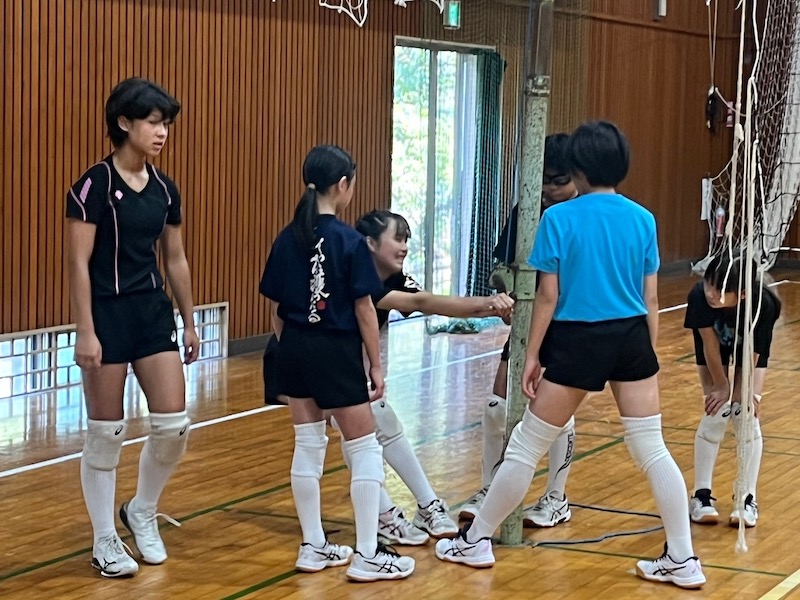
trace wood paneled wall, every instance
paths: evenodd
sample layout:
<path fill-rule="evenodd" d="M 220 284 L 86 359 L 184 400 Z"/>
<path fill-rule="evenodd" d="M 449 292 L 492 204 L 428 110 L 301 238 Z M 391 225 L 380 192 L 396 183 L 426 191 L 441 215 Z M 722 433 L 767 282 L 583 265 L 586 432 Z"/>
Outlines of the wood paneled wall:
<path fill-rule="evenodd" d="M 393 45 L 396 35 L 496 46 L 508 63 L 504 91 L 504 202 L 510 201 L 527 9 L 516 0 L 472 0 L 464 5 L 464 28 L 445 33 L 439 13 L 423 0 L 403 9 L 381 0 L 372 0 L 366 26 L 361 30 L 346 17 L 308 0 L 3 0 L 0 16 L 0 76 L 5 91 L 0 98 L 0 230 L 3 236 L 0 266 L 0 332 L 70 323 L 64 247 L 63 197 L 66 189 L 87 167 L 110 150 L 103 126 L 103 103 L 113 84 L 127 76 L 138 75 L 157 80 L 178 97 L 184 107 L 159 164 L 179 185 L 185 202 L 185 235 L 197 304 L 226 300 L 231 303 L 231 338 L 241 338 L 270 331 L 265 302 L 255 292 L 263 263 L 276 232 L 289 221 L 301 189 L 300 166 L 306 150 L 315 143 L 336 142 L 351 150 L 360 166 L 357 195 L 345 218 L 389 203 Z M 651 208 L 659 219 L 662 259 L 666 262 L 703 255 L 707 231 L 698 218 L 700 177 L 718 171 L 730 154 L 730 134 L 723 128 L 714 136 L 705 129 L 704 103 L 710 81 L 705 3 L 670 3 L 667 19 L 653 22 L 651 1 L 557 0 L 550 131 L 568 130 L 587 118 L 607 118 L 620 123 L 633 144 L 633 169 L 622 190 Z M 716 66 L 717 84 L 726 97 L 732 97 L 736 41 L 732 7 L 721 6 Z"/>
<path fill-rule="evenodd" d="M 111 149 L 104 130 L 103 106 L 107 94 L 118 80 L 135 74 L 160 82 L 182 102 L 182 110 L 158 164 L 178 183 L 184 202 L 184 229 L 196 304 L 230 300 L 230 336 L 235 339 L 268 331 L 267 303 L 258 296 L 257 285 L 270 243 L 290 218 L 303 187 L 299 171 L 306 151 L 316 143 L 333 142 L 350 149 L 359 165 L 358 192 L 345 218 L 352 220 L 363 211 L 388 203 L 390 187 L 392 76 L 394 35 L 419 36 L 420 12 L 416 2 L 405 9 L 374 0 L 365 28 L 311 0 L 4 0 L 0 17 L 0 77 L 5 91 L 0 98 L 0 162 L 2 257 L 0 264 L 0 333 L 70 323 L 64 232 L 64 195 L 71 182 Z"/>

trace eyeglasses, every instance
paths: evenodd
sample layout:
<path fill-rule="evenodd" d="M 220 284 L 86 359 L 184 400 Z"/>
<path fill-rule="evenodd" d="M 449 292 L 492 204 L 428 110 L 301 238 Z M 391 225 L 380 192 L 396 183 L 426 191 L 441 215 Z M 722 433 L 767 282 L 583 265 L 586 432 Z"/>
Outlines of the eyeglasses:
<path fill-rule="evenodd" d="M 543 174 L 542 181 L 542 185 L 550 185 L 563 186 L 569 184 L 571 181 L 571 177 L 569 174 L 565 174 L 551 175 Z"/>

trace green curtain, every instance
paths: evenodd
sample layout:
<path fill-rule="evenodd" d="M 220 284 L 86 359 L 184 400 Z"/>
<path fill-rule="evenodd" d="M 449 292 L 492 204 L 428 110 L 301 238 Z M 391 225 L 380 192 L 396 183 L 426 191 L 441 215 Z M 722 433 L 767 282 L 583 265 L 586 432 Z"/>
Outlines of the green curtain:
<path fill-rule="evenodd" d="M 490 293 L 488 278 L 493 266 L 493 250 L 497 240 L 500 202 L 501 98 L 502 78 L 507 64 L 497 52 L 481 51 L 477 58 L 477 91 L 476 104 L 477 120 L 474 187 L 474 195 L 472 201 L 471 241 L 467 278 L 467 293 L 471 295 L 486 295 Z"/>

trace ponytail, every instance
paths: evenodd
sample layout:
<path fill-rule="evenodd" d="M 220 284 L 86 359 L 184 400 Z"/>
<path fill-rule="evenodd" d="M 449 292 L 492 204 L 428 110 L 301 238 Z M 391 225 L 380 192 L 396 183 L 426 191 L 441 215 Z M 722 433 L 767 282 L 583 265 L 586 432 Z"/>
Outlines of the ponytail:
<path fill-rule="evenodd" d="M 293 220 L 291 225 L 296 239 L 303 249 L 312 253 L 317 242 L 315 228 L 319 212 L 317 198 L 319 194 L 326 194 L 329 188 L 338 183 L 343 177 L 350 183 L 355 175 L 356 166 L 349 154 L 340 147 L 332 145 L 323 145 L 312 148 L 307 155 L 303 165 L 303 180 L 307 187 L 300 199 L 296 208 Z"/>
<path fill-rule="evenodd" d="M 309 184 L 300 199 L 295 210 L 292 226 L 294 233 L 302 248 L 310 253 L 316 244 L 316 235 L 314 229 L 319 212 L 317 202 L 317 192 L 316 188 L 313 184 Z"/>

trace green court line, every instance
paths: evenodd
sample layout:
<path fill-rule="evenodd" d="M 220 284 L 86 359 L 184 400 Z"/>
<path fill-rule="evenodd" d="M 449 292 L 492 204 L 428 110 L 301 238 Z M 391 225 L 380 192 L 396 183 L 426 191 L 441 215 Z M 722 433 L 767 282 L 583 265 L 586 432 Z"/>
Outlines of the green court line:
<path fill-rule="evenodd" d="M 651 560 L 651 558 L 620 553 L 609 552 L 564 546 L 556 545 L 548 545 L 546 546 L 539 546 L 536 548 L 550 549 L 589 554 L 632 559 L 637 560 Z M 746 568 L 734 567 L 723 565 L 715 565 L 702 563 L 703 567 L 742 573 L 753 574 L 784 578 L 787 577 L 787 574 Z"/>
<path fill-rule="evenodd" d="M 297 570 L 292 570 L 280 574 L 271 578 L 258 583 L 254 585 L 224 597 L 222 600 L 236 600 L 263 589 L 283 581 L 298 574 Z"/>
<path fill-rule="evenodd" d="M 231 506 L 253 499 L 266 496 L 287 489 L 291 486 L 290 482 L 286 482 L 263 490 L 210 507 L 195 512 L 180 518 L 176 520 L 182 523 L 215 511 L 222 511 Z M 0 575 L 0 582 L 44 568 L 70 559 L 92 551 L 92 547 L 86 547 L 67 554 L 6 573 Z M 343 464 L 327 470 L 322 474 L 329 474 L 338 472 L 347 469 L 346 465 Z M 130 535 L 120 536 L 124 540 L 130 539 Z M 167 526 L 161 525 L 160 528 Z"/>

